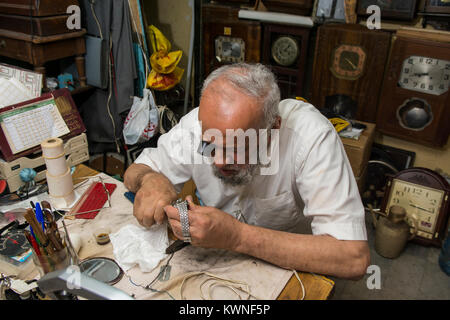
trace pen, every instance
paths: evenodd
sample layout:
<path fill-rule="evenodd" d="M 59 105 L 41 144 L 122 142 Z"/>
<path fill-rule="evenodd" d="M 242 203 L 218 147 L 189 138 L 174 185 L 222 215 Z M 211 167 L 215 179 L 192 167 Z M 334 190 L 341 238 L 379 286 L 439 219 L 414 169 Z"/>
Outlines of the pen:
<path fill-rule="evenodd" d="M 42 228 L 42 231 L 45 232 L 45 227 L 43 213 L 40 204 L 37 202 L 35 205 L 35 213 L 37 221 L 41 224 Z"/>

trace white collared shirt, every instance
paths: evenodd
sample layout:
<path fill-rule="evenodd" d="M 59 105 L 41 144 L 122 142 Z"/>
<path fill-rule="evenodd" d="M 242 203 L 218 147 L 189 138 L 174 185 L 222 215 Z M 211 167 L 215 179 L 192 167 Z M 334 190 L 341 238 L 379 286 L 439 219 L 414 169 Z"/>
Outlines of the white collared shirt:
<path fill-rule="evenodd" d="M 327 234 L 341 240 L 368 240 L 364 220 L 364 209 L 353 173 L 342 143 L 332 124 L 311 104 L 291 99 L 280 101 L 279 107 L 282 120 L 279 135 L 279 144 L 272 144 L 272 154 L 277 147 L 279 151 L 277 174 L 267 175 L 257 174 L 249 184 L 243 187 L 230 187 L 214 176 L 211 163 L 199 163 L 199 158 L 205 158 L 196 153 L 201 139 L 201 128 L 198 118 L 198 107 L 185 115 L 174 128 L 159 138 L 157 148 L 145 148 L 135 162 L 148 165 L 155 171 L 163 173 L 174 185 L 179 192 L 185 183 L 192 178 L 196 186 L 199 196 L 205 205 L 218 208 L 249 224 L 282 231 L 305 233 L 311 233 L 315 235 Z"/>

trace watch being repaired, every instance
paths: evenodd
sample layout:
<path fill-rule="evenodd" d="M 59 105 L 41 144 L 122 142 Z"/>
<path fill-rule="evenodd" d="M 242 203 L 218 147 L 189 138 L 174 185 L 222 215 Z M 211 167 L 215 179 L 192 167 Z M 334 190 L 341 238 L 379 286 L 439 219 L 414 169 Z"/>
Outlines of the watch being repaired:
<path fill-rule="evenodd" d="M 187 200 L 178 199 L 171 204 L 178 210 L 180 217 L 180 221 L 182 229 L 183 240 L 177 240 L 169 246 L 166 250 L 166 254 L 173 253 L 180 250 L 191 243 L 191 238 L 189 229 L 188 206 L 189 206 Z"/>

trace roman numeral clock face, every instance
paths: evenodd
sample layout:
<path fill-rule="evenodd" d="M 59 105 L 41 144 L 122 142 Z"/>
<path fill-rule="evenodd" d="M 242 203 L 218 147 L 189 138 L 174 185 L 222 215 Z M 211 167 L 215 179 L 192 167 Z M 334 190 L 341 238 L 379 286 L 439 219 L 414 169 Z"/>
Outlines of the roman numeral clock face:
<path fill-rule="evenodd" d="M 448 91 L 450 80 L 450 61 L 418 56 L 412 56 L 404 61 L 399 81 L 399 84 L 402 88 L 434 95 L 440 95 Z"/>

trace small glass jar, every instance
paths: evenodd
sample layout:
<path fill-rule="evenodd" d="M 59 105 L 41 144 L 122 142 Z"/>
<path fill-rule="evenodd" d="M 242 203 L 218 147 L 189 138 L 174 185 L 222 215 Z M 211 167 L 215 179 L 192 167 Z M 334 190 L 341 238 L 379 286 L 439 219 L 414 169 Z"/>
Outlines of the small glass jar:
<path fill-rule="evenodd" d="M 67 247 L 63 247 L 65 248 L 59 251 L 56 251 L 52 254 L 42 254 L 44 253 L 37 254 L 33 249 L 33 261 L 39 272 L 41 277 L 50 272 L 67 268 L 71 263 L 71 258 Z"/>

